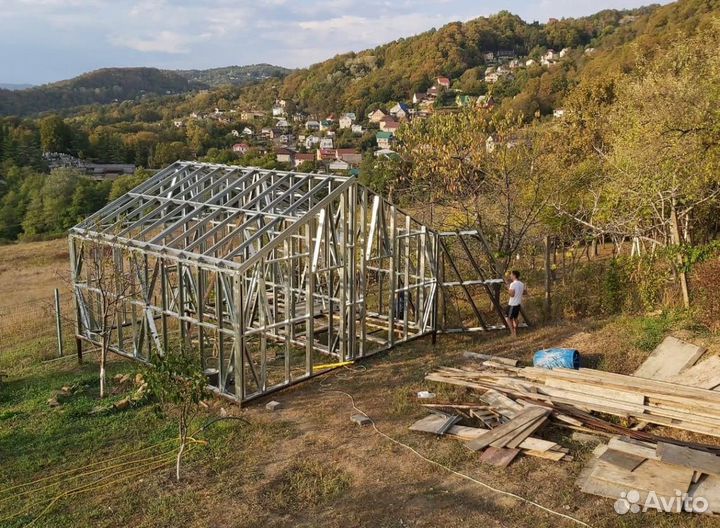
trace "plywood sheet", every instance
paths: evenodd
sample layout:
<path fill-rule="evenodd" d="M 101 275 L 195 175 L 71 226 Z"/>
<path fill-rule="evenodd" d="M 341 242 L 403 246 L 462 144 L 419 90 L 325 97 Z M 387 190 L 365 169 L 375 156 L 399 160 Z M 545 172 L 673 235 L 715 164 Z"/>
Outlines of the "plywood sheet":
<path fill-rule="evenodd" d="M 685 370 L 669 379 L 669 381 L 683 385 L 697 387 L 710 390 L 720 386 L 720 356 L 712 356 L 704 360 Z"/>
<path fill-rule="evenodd" d="M 672 336 L 668 336 L 663 341 L 650 355 L 640 367 L 635 371 L 634 376 L 643 378 L 664 380 L 668 380 L 677 375 L 685 369 L 695 364 L 705 351 L 705 348 L 683 341 Z"/>
<path fill-rule="evenodd" d="M 702 473 L 720 476 L 720 457 L 708 452 L 701 451 L 681 446 L 659 442 L 657 448 L 657 453 L 662 462 L 668 463 L 689 468 Z"/>

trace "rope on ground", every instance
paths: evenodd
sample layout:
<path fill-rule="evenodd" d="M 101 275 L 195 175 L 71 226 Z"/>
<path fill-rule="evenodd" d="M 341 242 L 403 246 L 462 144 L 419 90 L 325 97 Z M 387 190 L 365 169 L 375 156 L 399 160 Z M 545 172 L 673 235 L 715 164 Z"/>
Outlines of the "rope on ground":
<path fill-rule="evenodd" d="M 402 447 L 429 463 L 439 467 L 459 477 L 479 485 L 493 492 L 514 498 L 538 508 L 546 512 L 573 522 L 579 525 L 591 528 L 590 525 L 572 516 L 555 511 L 536 502 L 511 492 L 499 489 L 468 475 L 453 469 L 427 457 L 410 446 L 390 436 L 378 429 L 373 419 L 361 409 L 357 407 L 354 397 L 350 394 L 344 391 L 336 389 L 320 389 L 319 392 L 330 393 L 337 393 L 348 397 L 354 410 L 369 419 L 375 432 L 393 443 Z"/>

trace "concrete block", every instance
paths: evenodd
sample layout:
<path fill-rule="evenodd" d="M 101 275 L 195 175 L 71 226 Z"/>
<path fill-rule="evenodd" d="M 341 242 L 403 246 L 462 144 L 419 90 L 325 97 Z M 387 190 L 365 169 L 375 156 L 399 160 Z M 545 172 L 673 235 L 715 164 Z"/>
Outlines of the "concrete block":
<path fill-rule="evenodd" d="M 274 400 L 269 402 L 265 405 L 266 409 L 270 411 L 274 411 L 278 409 L 282 406 L 281 402 L 275 401 Z"/>

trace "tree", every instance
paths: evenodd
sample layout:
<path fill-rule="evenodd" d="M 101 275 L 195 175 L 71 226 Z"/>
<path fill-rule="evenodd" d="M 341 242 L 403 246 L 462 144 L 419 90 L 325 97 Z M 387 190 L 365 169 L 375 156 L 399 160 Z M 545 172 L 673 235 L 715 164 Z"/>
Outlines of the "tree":
<path fill-rule="evenodd" d="M 72 131 L 62 118 L 56 115 L 52 115 L 45 118 L 40 121 L 40 139 L 41 147 L 44 152 L 70 152 L 72 141 Z"/>
<path fill-rule="evenodd" d="M 100 399 L 104 398 L 106 394 L 106 362 L 118 316 L 124 308 L 125 301 L 133 297 L 138 291 L 137 282 L 133 277 L 134 270 L 119 270 L 117 264 L 123 257 L 121 249 L 112 247 L 99 240 L 85 241 L 84 266 L 86 270 L 88 287 L 92 289 L 95 301 L 96 316 L 92 319 L 93 326 L 91 330 L 100 340 L 100 365 L 99 369 L 100 391 Z"/>
<path fill-rule="evenodd" d="M 486 251 L 498 274 L 504 274 L 510 266 L 512 257 L 518 252 L 532 229 L 539 225 L 542 213 L 548 204 L 554 180 L 544 158 L 545 146 L 549 140 L 544 130 L 536 125 L 523 126 L 523 115 L 502 117 L 473 109 L 468 109 L 456 114 L 438 114 L 400 130 L 398 136 L 401 145 L 400 153 L 411 165 L 408 189 L 417 194 L 416 200 L 422 203 L 442 205 L 445 213 L 444 228 L 457 229 L 476 228 L 483 234 L 487 245 Z M 432 223 L 439 221 L 431 218 Z"/>
<path fill-rule="evenodd" d="M 176 460 L 176 479 L 180 481 L 180 462 L 189 438 L 189 428 L 198 410 L 199 403 L 209 396 L 206 388 L 207 384 L 207 379 L 199 365 L 199 360 L 186 351 L 182 350 L 163 354 L 159 353 L 153 355 L 151 359 L 151 367 L 145 369 L 144 377 L 152 394 L 156 397 L 164 410 L 170 413 L 174 413 L 178 421 L 178 426 L 180 445 Z"/>

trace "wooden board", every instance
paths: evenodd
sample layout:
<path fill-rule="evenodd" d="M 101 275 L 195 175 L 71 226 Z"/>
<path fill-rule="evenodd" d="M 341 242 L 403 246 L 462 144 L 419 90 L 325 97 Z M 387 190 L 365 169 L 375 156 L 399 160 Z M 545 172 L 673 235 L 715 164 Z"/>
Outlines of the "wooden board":
<path fill-rule="evenodd" d="M 517 430 L 526 426 L 526 425 L 540 416 L 544 416 L 548 410 L 541 407 L 528 407 L 519 413 L 509 422 L 489 431 L 477 439 L 467 443 L 466 446 L 470 449 L 476 451 L 484 448 L 490 445 L 494 442 Z"/>
<path fill-rule="evenodd" d="M 692 469 L 698 472 L 720 476 L 720 457 L 710 453 L 676 445 L 659 442 L 657 446 L 657 453 L 663 463 L 664 462 Z"/>
<path fill-rule="evenodd" d="M 688 494 L 693 497 L 703 497 L 708 501 L 709 507 L 708 511 L 705 513 L 720 513 L 720 477 L 713 475 L 706 475 L 699 480 L 698 483 L 692 485 Z"/>
<path fill-rule="evenodd" d="M 479 459 L 481 462 L 503 468 L 508 466 L 517 456 L 520 452 L 520 449 L 498 448 L 489 446 L 482 454 Z"/>
<path fill-rule="evenodd" d="M 489 431 L 488 429 L 458 425 L 454 425 L 446 431 L 446 435 L 460 440 L 474 440 L 480 437 Z M 518 447 L 524 450 L 528 450 L 535 451 L 540 453 L 549 451 L 558 447 L 557 443 L 546 440 L 531 437 L 525 439 Z M 438 420 L 433 414 L 419 420 L 409 427 L 411 430 L 434 433 L 434 423 Z"/>
<path fill-rule="evenodd" d="M 654 445 L 649 443 L 634 440 L 626 438 L 614 437 L 608 441 L 607 448 L 641 457 L 646 459 L 655 460 L 660 460 L 656 453 L 656 449 Z"/>
<path fill-rule="evenodd" d="M 608 449 L 598 457 L 599 459 L 628 471 L 632 471 L 647 459 L 643 457 L 628 453 L 612 449 Z"/>
<path fill-rule="evenodd" d="M 547 422 L 547 415 L 549 412 L 549 410 L 546 414 L 540 417 L 533 422 L 528 425 L 528 427 L 518 431 L 505 443 L 505 447 L 512 448 L 516 448 L 528 437 Z"/>
<path fill-rule="evenodd" d="M 708 389 L 714 389 L 720 386 L 720 356 L 712 356 L 672 377 L 668 381 L 684 385 Z"/>
<path fill-rule="evenodd" d="M 695 364 L 705 351 L 705 349 L 690 343 L 683 341 L 672 336 L 668 336 L 655 349 L 640 367 L 635 371 L 634 376 L 643 378 L 663 380 L 668 380 L 681 372 L 685 369 Z"/>
<path fill-rule="evenodd" d="M 607 482 L 624 486 L 626 490 L 638 490 L 653 491 L 660 496 L 674 497 L 677 489 L 683 494 L 688 491 L 692 482 L 693 470 L 652 460 L 647 460 L 641 464 L 632 472 L 618 467 L 599 459 L 595 469 L 591 474 L 591 477 Z"/>

